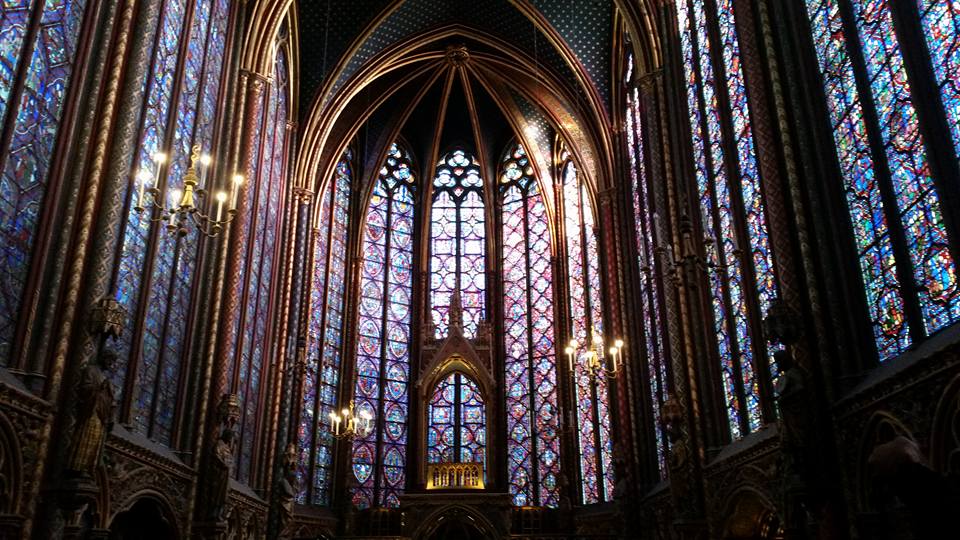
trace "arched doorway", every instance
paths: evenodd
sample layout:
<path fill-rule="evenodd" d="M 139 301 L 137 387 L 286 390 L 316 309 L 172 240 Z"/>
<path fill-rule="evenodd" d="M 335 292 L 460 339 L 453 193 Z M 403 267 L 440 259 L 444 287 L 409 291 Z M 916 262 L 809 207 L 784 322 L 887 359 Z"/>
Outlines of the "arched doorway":
<path fill-rule="evenodd" d="M 127 510 L 119 513 L 113 520 L 110 526 L 110 540 L 167 540 L 179 538 L 175 525 L 164 508 L 161 502 L 151 497 L 141 497 Z"/>
<path fill-rule="evenodd" d="M 488 538 L 469 518 L 469 516 L 453 516 L 448 518 L 441 517 L 444 521 L 439 525 L 427 539 L 430 540 L 485 540 Z"/>
<path fill-rule="evenodd" d="M 463 506 L 455 505 L 443 508 L 426 517 L 411 537 L 415 540 L 486 540 L 500 537 L 495 527 L 486 518 Z"/>

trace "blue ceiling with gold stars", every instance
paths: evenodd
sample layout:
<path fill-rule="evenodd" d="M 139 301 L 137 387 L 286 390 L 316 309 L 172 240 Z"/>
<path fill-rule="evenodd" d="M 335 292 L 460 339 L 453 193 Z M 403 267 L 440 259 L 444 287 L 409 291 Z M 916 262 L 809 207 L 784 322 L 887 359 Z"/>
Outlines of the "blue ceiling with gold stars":
<path fill-rule="evenodd" d="M 542 32 L 509 0 L 406 0 L 384 17 L 385 11 L 395 4 L 386 0 L 299 0 L 301 67 L 300 76 L 301 113 L 307 114 L 319 89 L 341 59 L 375 20 L 382 19 L 354 53 L 338 76 L 327 98 L 335 93 L 368 61 L 384 50 L 412 36 L 446 25 L 457 24 L 489 34 L 511 44 L 568 83 L 579 100 L 585 98 L 572 70 Z M 567 44 L 584 68 L 605 105 L 609 111 L 610 63 L 614 5 L 611 0 L 517 0 L 527 2 L 542 13 L 544 19 Z"/>

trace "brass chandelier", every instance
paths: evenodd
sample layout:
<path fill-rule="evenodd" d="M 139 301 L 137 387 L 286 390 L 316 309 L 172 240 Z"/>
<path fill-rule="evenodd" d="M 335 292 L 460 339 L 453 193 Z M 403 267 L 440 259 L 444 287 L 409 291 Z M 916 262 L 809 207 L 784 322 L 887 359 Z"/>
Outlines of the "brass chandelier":
<path fill-rule="evenodd" d="M 183 176 L 183 189 L 171 189 L 167 194 L 165 185 L 161 188 L 159 181 L 163 168 L 169 159 L 165 152 L 158 152 L 153 155 L 154 171 L 142 168 L 135 176 L 139 187 L 137 200 L 134 209 L 138 214 L 149 210 L 150 222 L 166 222 L 167 231 L 182 237 L 187 234 L 187 224 L 191 222 L 204 235 L 211 238 L 219 235 L 236 216 L 239 190 L 245 178 L 241 175 L 236 173 L 232 179 L 229 203 L 224 217 L 224 205 L 228 200 L 227 193 L 221 189 L 212 195 L 216 203 L 215 212 L 206 214 L 202 208 L 206 207 L 208 212 L 212 203 L 207 197 L 209 192 L 205 188 L 206 179 L 212 160 L 210 154 L 202 153 L 200 145 L 195 145 L 190 156 L 190 165 Z"/>
<path fill-rule="evenodd" d="M 603 376 L 611 380 L 616 379 L 621 371 L 623 340 L 619 339 L 614 340 L 613 344 L 605 351 L 603 335 L 594 332 L 586 353 L 579 357 L 576 355 L 580 344 L 573 338 L 565 349 L 568 360 L 569 371 L 573 374 L 576 362 L 585 362 L 588 373 L 591 378 Z M 607 355 L 610 360 L 610 366 L 607 365 Z"/>

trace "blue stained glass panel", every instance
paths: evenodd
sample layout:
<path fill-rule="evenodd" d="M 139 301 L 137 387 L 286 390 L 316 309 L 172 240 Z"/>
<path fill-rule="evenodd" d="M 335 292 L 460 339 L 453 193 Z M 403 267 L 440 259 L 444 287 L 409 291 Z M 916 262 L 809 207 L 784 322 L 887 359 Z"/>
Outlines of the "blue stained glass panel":
<path fill-rule="evenodd" d="M 4 284 L 4 294 L 0 295 L 0 366 L 7 363 L 19 316 L 21 299 L 28 275 L 30 260 L 44 200 L 66 95 L 73 70 L 79 32 L 86 5 L 86 0 L 52 0 L 45 3 L 40 13 L 40 29 L 32 44 L 32 51 L 27 58 L 25 38 L 29 24 L 33 2 L 9 0 L 0 4 L 0 120 L 10 122 L 9 116 L 13 116 L 10 146 L 3 151 L 5 157 L 0 184 L 0 277 Z M 30 62 L 25 71 L 21 95 L 17 103 L 9 103 L 10 93 L 15 84 L 17 65 L 25 61 Z"/>
<path fill-rule="evenodd" d="M 403 148 L 393 143 L 375 182 L 367 209 L 362 248 L 363 258 L 360 274 L 360 298 L 358 312 L 358 350 L 354 391 L 356 410 L 373 418 L 376 428 L 370 434 L 354 438 L 352 464 L 356 486 L 353 493 L 353 503 L 360 508 L 379 506 L 394 507 L 399 504 L 397 496 L 403 492 L 406 479 L 404 466 L 406 457 L 408 384 L 410 364 L 409 354 L 413 248 L 412 243 L 415 180 L 410 171 L 410 154 Z"/>

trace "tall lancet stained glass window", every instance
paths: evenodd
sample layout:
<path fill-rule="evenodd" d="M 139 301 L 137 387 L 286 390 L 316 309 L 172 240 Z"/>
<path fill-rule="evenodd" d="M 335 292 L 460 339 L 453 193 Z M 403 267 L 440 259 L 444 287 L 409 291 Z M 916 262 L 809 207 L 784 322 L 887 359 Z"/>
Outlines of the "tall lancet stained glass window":
<path fill-rule="evenodd" d="M 632 54 L 627 57 L 627 67 L 625 79 L 626 101 L 626 136 L 632 192 L 632 202 L 640 286 L 639 319 L 644 340 L 643 351 L 653 424 L 658 468 L 662 479 L 667 473 L 668 440 L 665 435 L 661 411 L 668 394 L 667 354 L 665 348 L 663 316 L 661 309 L 661 281 L 655 246 L 654 215 L 656 208 L 653 186 L 650 182 L 645 152 L 646 145 L 645 130 L 646 117 L 639 90 L 632 77 L 636 68 Z"/>
<path fill-rule="evenodd" d="M 557 506 L 559 502 L 558 487 L 560 446 L 554 323 L 554 311 L 549 217 L 531 162 L 521 145 L 515 145 L 501 163 L 499 190 L 502 201 L 502 216 L 505 371 L 508 477 L 514 504 L 518 506 Z"/>
<path fill-rule="evenodd" d="M 459 289 L 462 300 L 464 335 L 469 338 L 475 337 L 479 323 L 484 318 L 485 274 L 485 223 L 482 179 L 476 158 L 462 149 L 455 149 L 444 156 L 437 165 L 432 194 L 430 260 L 431 281 L 430 294 L 431 315 L 437 338 L 445 337 L 448 332 L 450 303 L 454 292 Z"/>
<path fill-rule="evenodd" d="M 593 206 L 586 185 L 579 176 L 573 160 L 567 151 L 563 151 L 562 162 L 564 226 L 566 238 L 570 315 L 572 335 L 578 344 L 575 356 L 573 375 L 576 405 L 576 431 L 580 457 L 579 461 L 583 504 L 590 504 L 612 500 L 614 480 L 608 386 L 605 376 L 591 376 L 587 365 L 587 354 L 594 339 L 602 336 L 603 330 L 601 295 L 600 258 Z"/>
<path fill-rule="evenodd" d="M 777 290 L 749 111 L 731 0 L 706 0 L 677 0 L 677 11 L 686 79 L 696 183 L 707 259 L 710 297 L 729 429 L 732 438 L 737 439 L 760 428 L 772 413 L 762 397 L 770 395 L 777 368 L 761 330 L 761 323 Z"/>
<path fill-rule="evenodd" d="M 479 386 L 474 380 L 463 374 L 456 372 L 448 375 L 435 386 L 427 410 L 428 429 L 427 434 L 427 463 L 468 463 L 472 462 L 485 464 L 486 428 L 484 399 Z"/>
<path fill-rule="evenodd" d="M 329 414 L 338 408 L 337 395 L 342 357 L 347 240 L 349 225 L 349 205 L 351 190 L 351 154 L 348 149 L 338 162 L 332 179 L 320 200 L 319 212 L 313 234 L 313 265 L 309 306 L 308 350 L 298 437 L 299 455 L 297 474 L 299 485 L 297 499 L 300 504 L 329 505 L 332 486 L 333 438 L 331 434 Z"/>
<path fill-rule="evenodd" d="M 251 219 L 245 254 L 246 266 L 243 283 L 244 296 L 231 374 L 230 386 L 240 399 L 241 409 L 236 475 L 239 481 L 256 484 L 259 480 L 251 477 L 258 468 L 254 462 L 260 428 L 260 407 L 266 396 L 267 380 L 266 360 L 271 354 L 271 333 L 275 302 L 270 301 L 277 293 L 279 280 L 275 279 L 280 270 L 280 225 L 286 184 L 288 97 L 287 61 L 284 47 L 278 47 L 273 79 L 265 96 L 266 100 L 262 126 L 259 131 L 258 174 L 250 179 L 251 188 L 247 202 Z"/>
<path fill-rule="evenodd" d="M 197 231 L 188 226 L 186 236 L 180 237 L 166 232 L 164 223 L 151 223 L 149 212 L 137 212 L 139 186 L 131 183 L 125 195 L 125 220 L 121 229 L 122 249 L 113 280 L 116 298 L 130 316 L 131 331 L 123 333 L 117 345 L 120 361 L 114 375 L 116 385 L 132 403 L 131 409 L 120 408 L 120 420 L 161 443 L 170 444 L 182 391 L 181 378 L 191 332 L 189 317 L 194 290 L 199 246 L 202 241 Z M 150 185 L 172 194 L 183 187 L 182 182 L 193 146 L 199 146 L 202 152 L 213 152 L 215 117 L 221 96 L 221 87 L 230 4 L 227 0 L 171 0 L 163 4 L 145 82 L 144 104 L 136 137 L 139 143 L 130 170 L 148 174 Z M 220 177 L 228 175 L 214 155 L 212 170 Z M 155 158 L 160 152 L 168 157 L 162 162 Z M 144 180 L 137 174 L 130 174 L 138 183 Z"/>
<path fill-rule="evenodd" d="M 937 188 L 955 182 L 960 135 L 960 96 L 957 78 L 960 8 L 955 1 L 923 0 L 908 2 L 849 0 L 805 0 L 823 85 L 870 317 L 880 361 L 896 356 L 916 341 L 960 319 L 960 297 L 957 276 L 955 238 L 949 238 L 944 212 L 956 212 L 941 202 Z M 929 56 L 915 55 L 912 60 L 902 54 L 901 43 L 908 36 L 924 35 Z M 928 152 L 930 143 L 943 144 L 950 141 L 951 152 L 938 155 Z M 934 99 L 914 97 L 917 88 L 933 89 Z M 922 48 L 923 43 L 909 42 L 911 48 Z M 938 177 L 936 171 L 945 176 L 952 170 L 952 179 Z"/>
<path fill-rule="evenodd" d="M 0 279 L 3 285 L 0 295 L 0 365 L 8 365 L 18 320 L 27 318 L 19 316 L 30 270 L 30 263 L 49 183 L 55 148 L 60 132 L 59 127 L 76 60 L 77 44 L 87 4 L 87 0 L 64 0 L 44 3 L 39 9 L 35 8 L 36 1 L 14 0 L 0 4 L 0 133 L 5 146 L 0 147 Z"/>
<path fill-rule="evenodd" d="M 360 508 L 398 506 L 398 495 L 403 492 L 406 479 L 404 467 L 407 447 L 410 356 L 411 296 L 413 274 L 413 240 L 416 186 L 409 152 L 400 144 L 392 144 L 374 185 L 367 209 L 363 237 L 356 364 L 355 403 L 357 414 L 368 413 L 374 420 L 375 428 L 368 436 L 355 438 L 352 451 L 352 469 L 356 482 L 353 501 Z"/>

